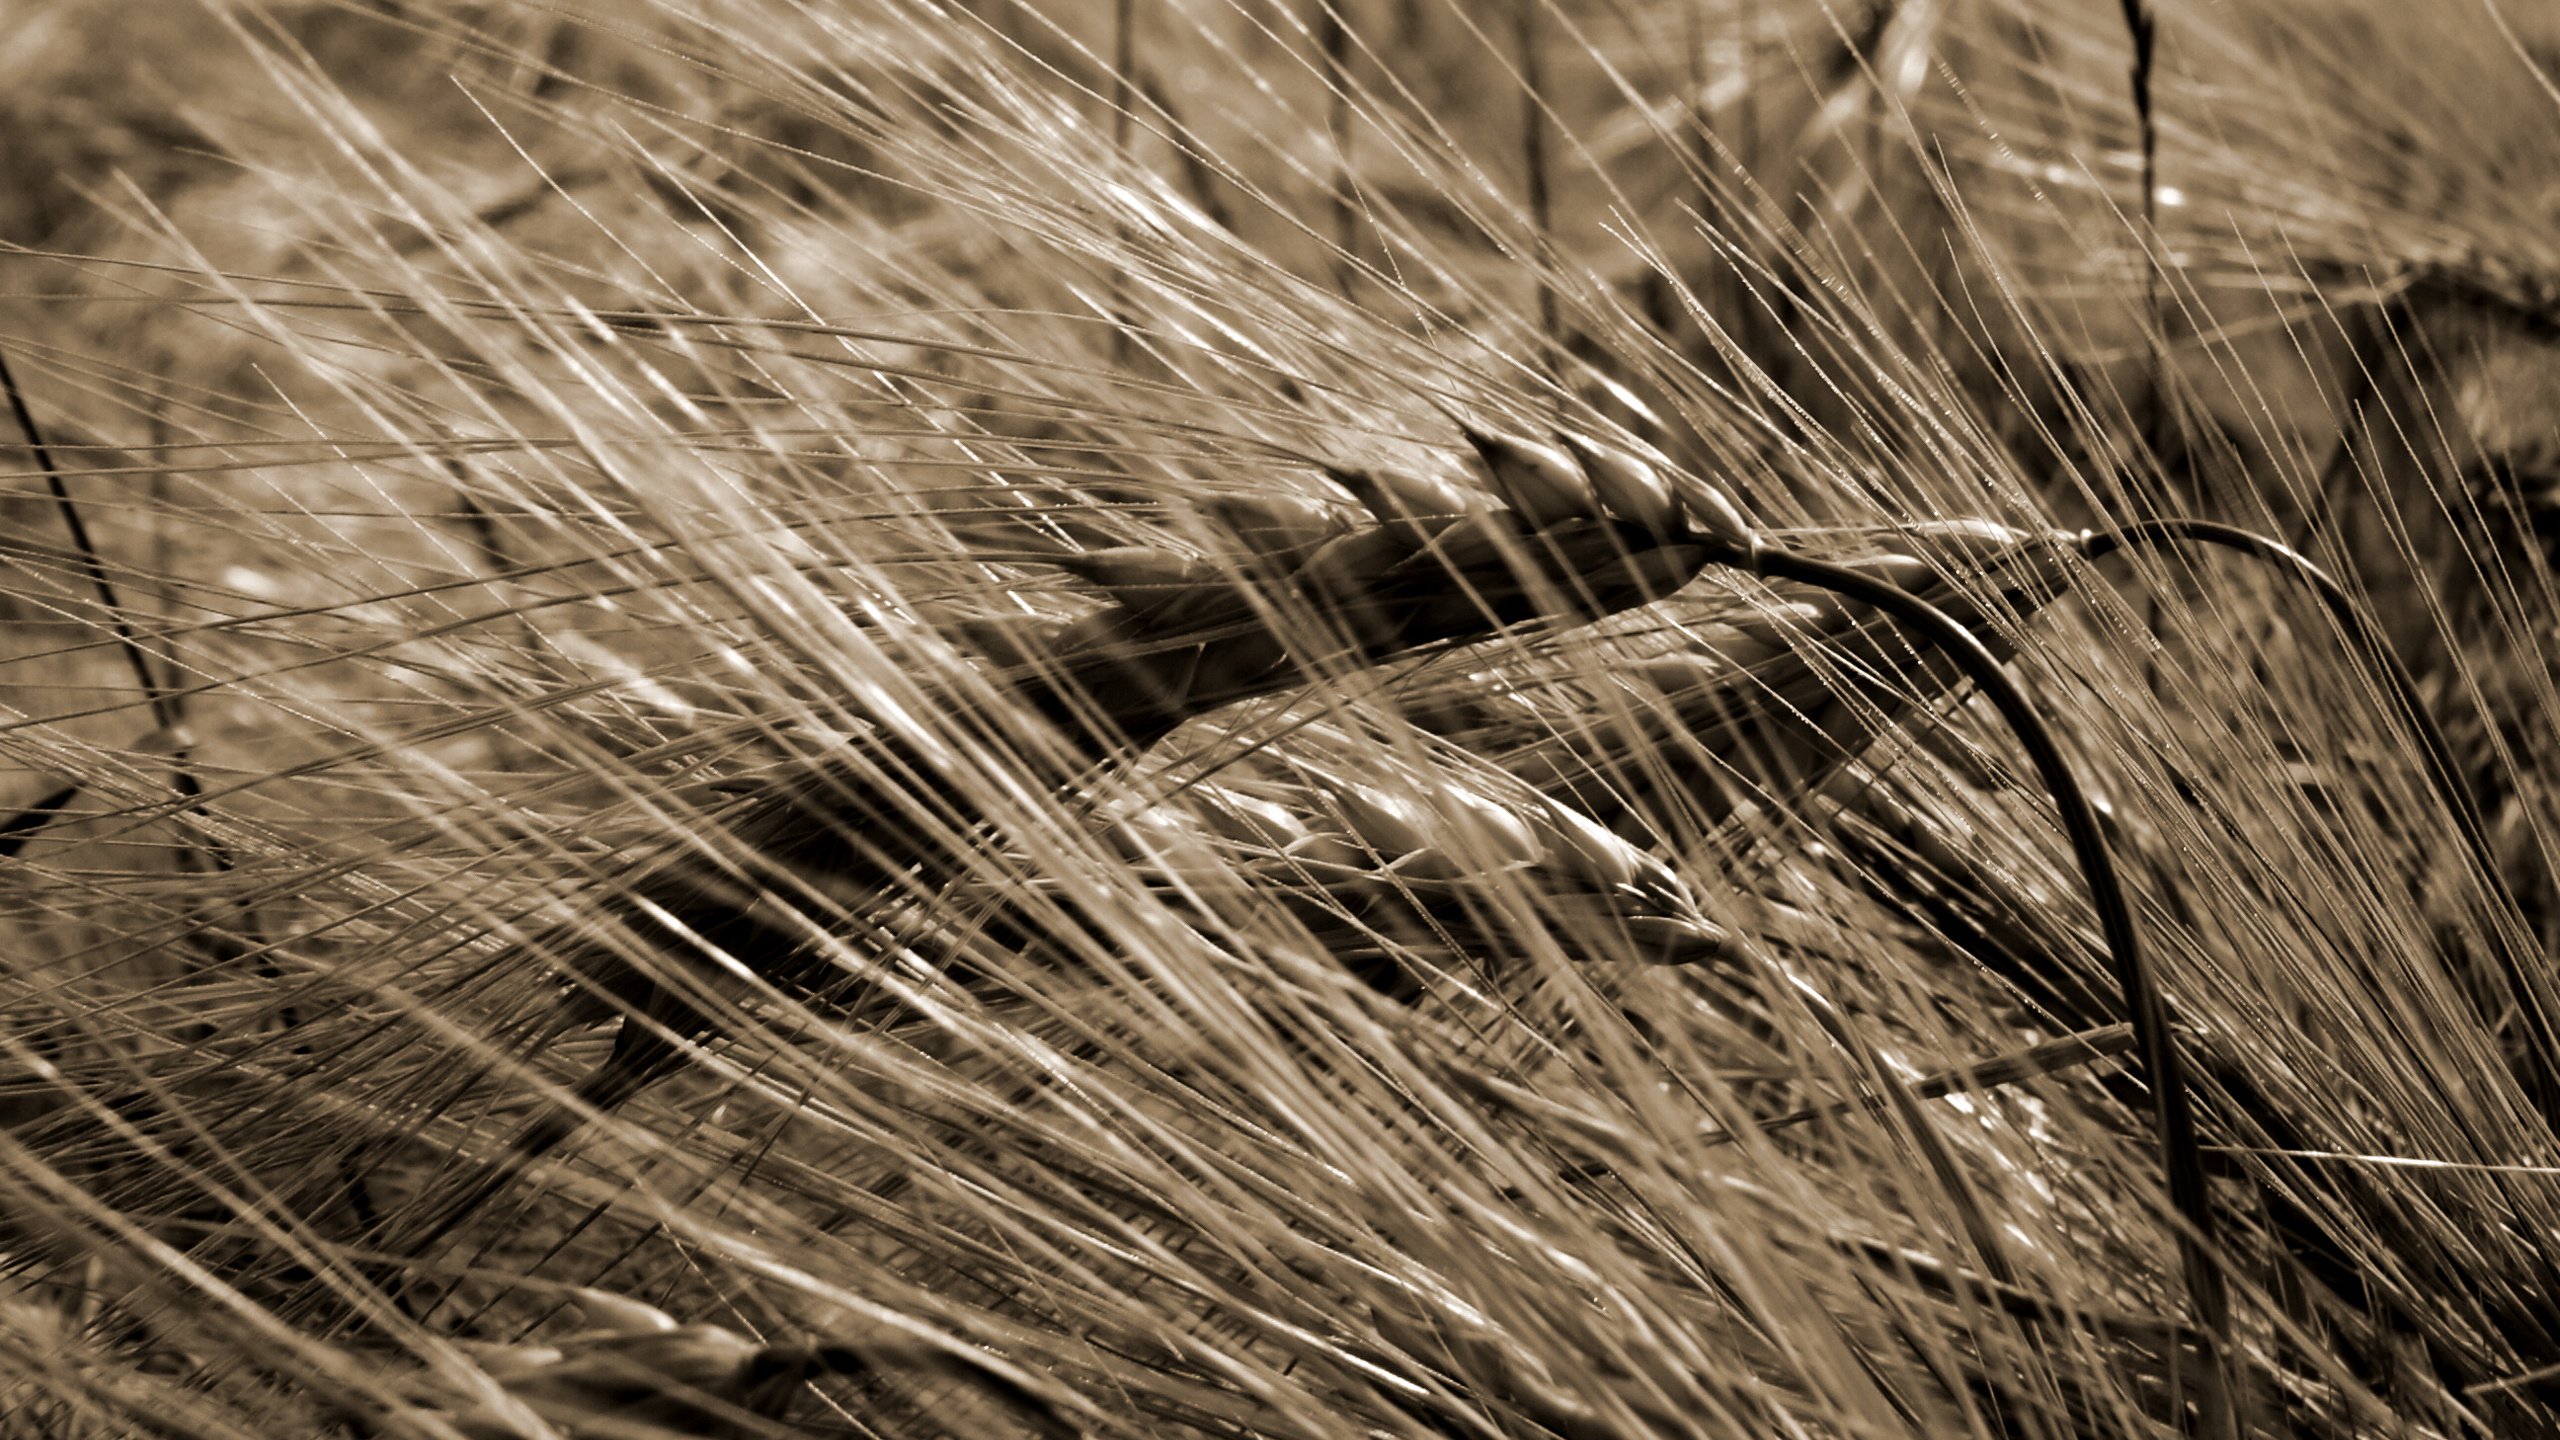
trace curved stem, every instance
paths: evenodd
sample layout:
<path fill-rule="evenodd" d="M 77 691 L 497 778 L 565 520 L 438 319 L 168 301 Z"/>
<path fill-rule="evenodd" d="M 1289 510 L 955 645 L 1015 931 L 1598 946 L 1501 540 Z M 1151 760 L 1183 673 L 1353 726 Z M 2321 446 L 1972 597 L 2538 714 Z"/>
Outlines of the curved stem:
<path fill-rule="evenodd" d="M 2001 713 L 2034 764 L 2054 802 L 2089 889 L 2152 1094 L 2155 1127 L 2169 1196 L 2181 1222 L 2178 1237 L 2184 1277 L 2208 1346 L 2208 1374 L 2216 1391 L 2204 1412 L 2229 1423 L 2228 1400 L 2237 1393 L 2222 1372 L 2222 1347 L 2229 1332 L 2229 1297 L 2214 1253 L 2216 1232 L 2185 1070 L 2172 1029 L 2170 1008 L 2141 952 L 2132 908 L 2105 842 L 2096 811 L 2048 726 L 1978 635 L 1918 595 L 1852 567 L 1775 550 L 1761 550 L 1753 567 L 1763 577 L 1805 583 L 1862 601 L 1921 632 L 1957 664 Z"/>
<path fill-rule="evenodd" d="M 2494 884 L 2499 874 L 2479 806 L 2460 774 L 2447 736 L 2423 703 L 2414 679 L 2366 610 L 2341 583 L 2290 545 L 2258 533 L 2207 520 L 2176 518 L 2139 521 L 2113 533 L 2092 534 L 2083 547 L 2084 557 L 2094 563 L 2122 549 L 2185 542 L 2214 545 L 2258 558 L 2283 569 L 2314 592 L 2354 647 L 2377 669 L 2397 708 L 2417 737 L 2431 784 L 2455 820 L 2466 846 Z"/>
<path fill-rule="evenodd" d="M 2416 736 L 2430 784 L 2451 817 L 2490 897 L 2512 900 L 2487 834 L 2482 808 L 2461 774 L 2448 737 L 2424 703 L 2415 680 L 2369 613 L 2347 588 L 2305 555 L 2276 539 L 2223 523 L 2191 518 L 2141 520 L 2110 534 L 2093 534 L 2083 543 L 2083 555 L 2093 563 L 2123 549 L 2188 542 L 2222 547 L 2273 564 L 2313 591 L 2353 648 L 2379 675 L 2402 719 Z M 2511 946 L 2491 944 L 2519 1010 L 2535 1028 L 2533 1089 L 2546 1115 L 2560 1117 L 2560 1081 L 2550 1074 L 2552 1060 L 2560 1058 L 2560 1033 L 2535 992 Z"/>

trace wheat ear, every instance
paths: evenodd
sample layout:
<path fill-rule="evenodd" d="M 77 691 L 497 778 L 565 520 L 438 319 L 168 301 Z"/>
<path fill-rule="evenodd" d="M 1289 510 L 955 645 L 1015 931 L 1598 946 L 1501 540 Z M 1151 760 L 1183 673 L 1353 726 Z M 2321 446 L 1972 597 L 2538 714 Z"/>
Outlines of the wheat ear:
<path fill-rule="evenodd" d="M 1525 510 L 1442 481 L 1338 468 L 1331 473 L 1367 507 L 1371 525 L 1334 527 L 1304 510 L 1224 518 L 1234 544 L 1214 565 L 1146 547 L 1042 555 L 1113 598 L 1107 609 L 1041 633 L 1008 636 L 1018 665 L 960 676 L 937 709 L 985 730 L 1024 737 L 1009 748 L 1047 789 L 1071 788 L 1095 765 L 1145 749 L 1188 720 L 1220 707 L 1420 652 L 1530 627 L 1568 627 L 1665 599 L 1714 563 L 1739 560 L 1743 548 L 1717 532 L 1667 525 L 1660 509 L 1631 520 L 1610 515 L 1586 479 L 1576 500 L 1550 488 Z M 895 892 L 932 895 L 966 872 L 975 831 L 966 774 L 954 772 L 948 752 L 883 726 L 846 738 L 839 755 L 763 778 L 719 810 L 718 845 L 692 844 L 645 863 L 602 904 L 603 914 L 535 942 L 578 983 L 573 1008 L 623 1016 L 612 1052 L 570 1095 L 525 1126 L 494 1167 L 394 1245 L 412 1256 L 433 1246 L 532 1162 L 573 1135 L 590 1112 L 611 1109 L 682 1066 L 686 1045 L 718 1030 L 739 970 L 788 993 L 822 991 L 836 976 L 813 918 Z M 1518 501 L 1512 456 L 1476 438 L 1491 487 Z"/>

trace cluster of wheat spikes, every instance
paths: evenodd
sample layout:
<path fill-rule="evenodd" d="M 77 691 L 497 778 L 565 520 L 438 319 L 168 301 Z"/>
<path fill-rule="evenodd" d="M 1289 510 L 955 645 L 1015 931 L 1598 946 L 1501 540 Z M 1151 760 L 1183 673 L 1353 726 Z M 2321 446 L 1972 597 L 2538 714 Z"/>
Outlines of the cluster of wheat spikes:
<path fill-rule="evenodd" d="M 0 617 L 0 1435 L 1749 1436 L 2519 1435 L 2560 1431 L 2560 906 L 2552 535 L 2560 532 L 2560 26 L 2520 2 L 2009 0 L 664 0 L 627 4 L 31 0 L 0 59 L 0 389 Z"/>

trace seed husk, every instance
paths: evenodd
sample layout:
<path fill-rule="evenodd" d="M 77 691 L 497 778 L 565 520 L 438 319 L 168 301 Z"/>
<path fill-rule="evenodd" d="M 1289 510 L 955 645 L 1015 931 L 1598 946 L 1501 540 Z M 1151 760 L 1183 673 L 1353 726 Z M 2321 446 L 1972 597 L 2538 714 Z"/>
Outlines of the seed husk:
<path fill-rule="evenodd" d="M 1388 468 L 1341 467 L 1326 470 L 1331 479 L 1353 495 L 1384 529 L 1410 546 L 1424 545 L 1454 522 L 1492 507 L 1490 498 L 1444 477 Z"/>
<path fill-rule="evenodd" d="M 1633 524 L 1654 536 L 1669 537 L 1683 533 L 1687 521 L 1679 499 L 1660 471 L 1641 458 L 1566 432 L 1558 437 L 1578 461 L 1588 483 L 1608 514 Z"/>
<path fill-rule="evenodd" d="M 1519 439 L 1469 430 L 1465 433 L 1481 459 L 1493 492 L 1534 528 L 1542 529 L 1570 521 L 1601 518 L 1602 510 L 1592 482 L 1568 454 L 1556 448 Z"/>
<path fill-rule="evenodd" d="M 1316 548 L 1350 530 L 1345 516 L 1333 506 L 1316 499 L 1285 493 L 1257 495 L 1223 495 L 1204 498 L 1196 506 L 1210 525 L 1241 542 L 1248 553 L 1271 558 Z"/>
<path fill-rule="evenodd" d="M 1199 558 L 1178 551 L 1148 546 L 1127 546 L 1058 553 L 1048 561 L 1102 590 L 1134 613 L 1146 616 L 1180 612 L 1186 601 L 1227 587 L 1218 568 Z"/>

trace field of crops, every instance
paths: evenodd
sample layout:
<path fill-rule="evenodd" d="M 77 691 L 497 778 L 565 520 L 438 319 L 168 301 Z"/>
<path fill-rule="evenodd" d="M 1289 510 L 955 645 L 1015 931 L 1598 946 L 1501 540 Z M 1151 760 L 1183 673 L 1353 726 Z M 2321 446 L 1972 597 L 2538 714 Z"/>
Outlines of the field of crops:
<path fill-rule="evenodd" d="M 0 1253 L 0 1436 L 2519 1436 L 2560 1431 L 2560 21 L 2520 0 L 564 0 L 18 0 L 0 57 Z"/>

